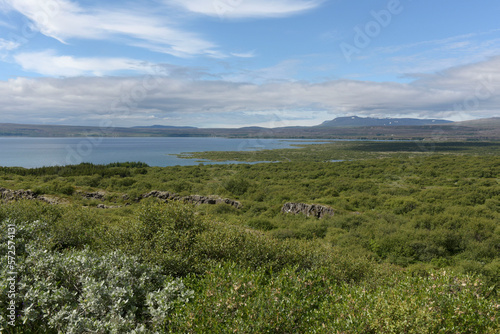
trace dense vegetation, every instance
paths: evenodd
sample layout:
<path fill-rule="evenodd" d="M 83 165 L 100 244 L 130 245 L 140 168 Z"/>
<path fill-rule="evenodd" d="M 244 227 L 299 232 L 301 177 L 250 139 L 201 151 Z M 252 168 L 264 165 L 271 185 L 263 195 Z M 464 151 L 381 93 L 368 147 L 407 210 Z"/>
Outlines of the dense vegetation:
<path fill-rule="evenodd" d="M 500 143 L 429 143 L 425 145 L 408 142 L 358 143 L 342 142 L 289 150 L 199 154 L 202 158 L 281 161 L 274 163 L 217 165 L 157 168 L 138 163 L 114 164 L 106 166 L 88 164 L 32 169 L 0 168 L 0 187 L 11 189 L 31 189 L 37 194 L 57 199 L 62 205 L 23 200 L 0 204 L 2 269 L 0 302 L 4 311 L 9 303 L 8 240 L 15 240 L 17 272 L 16 327 L 9 327 L 7 313 L 3 311 L 1 327 L 12 332 L 111 333 L 135 332 L 212 333 L 242 332 L 247 333 L 494 333 L 499 332 L 500 234 Z M 194 206 L 175 201 L 167 203 L 141 195 L 153 190 L 171 191 L 181 195 L 214 195 L 241 201 L 241 210 L 225 204 Z M 280 213 L 284 202 L 316 203 L 333 207 L 336 215 L 322 219 Z M 16 227 L 15 238 L 9 238 L 8 225 Z M 99 203 L 114 208 L 98 209 Z M 86 196 L 99 192 L 100 197 Z"/>

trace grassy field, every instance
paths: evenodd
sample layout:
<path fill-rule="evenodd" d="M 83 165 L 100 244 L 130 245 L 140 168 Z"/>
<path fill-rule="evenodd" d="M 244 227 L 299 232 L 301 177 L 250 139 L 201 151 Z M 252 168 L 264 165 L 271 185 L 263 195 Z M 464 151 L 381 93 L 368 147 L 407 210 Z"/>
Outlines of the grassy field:
<path fill-rule="evenodd" d="M 139 163 L 111 164 L 104 167 L 90 164 L 32 169 L 0 168 L 0 187 L 11 190 L 32 189 L 31 200 L 5 201 L 0 206 L 2 267 L 1 330 L 20 333 L 121 333 L 125 332 L 198 333 L 493 333 L 499 332 L 500 222 L 500 142 L 382 142 L 338 142 L 291 149 L 250 152 L 201 152 L 189 156 L 202 159 L 246 161 L 271 161 L 275 163 L 152 167 Z M 174 192 L 179 198 L 195 195 L 232 199 L 241 203 L 241 208 L 221 203 L 194 205 L 178 200 L 167 202 L 142 196 L 154 190 Z M 321 219 L 280 212 L 286 202 L 324 205 L 332 208 L 336 214 Z M 11 300 L 15 309 L 15 328 L 9 322 Z M 14 264 L 16 284 L 9 280 Z M 16 197 L 27 197 L 25 192 L 18 191 Z M 14 246 L 16 256 L 7 257 Z"/>

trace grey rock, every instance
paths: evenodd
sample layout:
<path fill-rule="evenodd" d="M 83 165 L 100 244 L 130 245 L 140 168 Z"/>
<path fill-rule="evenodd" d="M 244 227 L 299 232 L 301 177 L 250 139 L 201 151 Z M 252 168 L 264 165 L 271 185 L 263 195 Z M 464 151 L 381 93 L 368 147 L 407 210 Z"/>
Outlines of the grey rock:
<path fill-rule="evenodd" d="M 153 197 L 160 199 L 164 201 L 170 201 L 174 200 L 197 205 L 204 204 L 208 204 L 212 205 L 217 204 L 225 204 L 230 205 L 238 209 L 242 206 L 240 202 L 233 200 L 225 198 L 226 199 L 216 197 L 196 195 L 191 195 L 182 197 L 174 193 L 166 191 L 153 191 L 142 195 L 142 198 L 146 198 Z"/>
<path fill-rule="evenodd" d="M 97 191 L 99 192 L 79 192 L 79 195 L 85 198 L 86 199 L 90 199 L 88 200 L 94 199 L 103 201 L 105 199 L 106 193 L 101 191 Z"/>
<path fill-rule="evenodd" d="M 5 201 L 10 201 L 24 199 L 32 200 L 37 198 L 38 196 L 37 194 L 30 190 L 12 190 L 4 188 L 0 188 L 0 198 L 4 200 Z"/>
<path fill-rule="evenodd" d="M 108 209 L 119 208 L 122 206 L 109 206 L 102 204 L 98 204 L 96 208 L 101 209 Z"/>
<path fill-rule="evenodd" d="M 282 213 L 300 214 L 304 214 L 309 217 L 309 216 L 313 216 L 317 218 L 322 218 L 326 216 L 334 216 L 334 210 L 330 207 L 316 204 L 294 203 L 289 202 L 284 204 L 281 210 Z"/>
<path fill-rule="evenodd" d="M 153 197 L 166 201 L 173 200 L 180 200 L 180 196 L 176 195 L 178 194 L 167 192 L 169 191 L 156 191 L 156 190 L 142 195 L 142 198 L 146 198 Z"/>
<path fill-rule="evenodd" d="M 37 200 L 45 202 L 49 204 L 59 204 L 66 203 L 66 201 L 55 196 L 43 195 L 38 195 L 31 190 L 12 190 L 0 187 L 0 200 L 3 200 L 5 202 L 21 200 Z"/>

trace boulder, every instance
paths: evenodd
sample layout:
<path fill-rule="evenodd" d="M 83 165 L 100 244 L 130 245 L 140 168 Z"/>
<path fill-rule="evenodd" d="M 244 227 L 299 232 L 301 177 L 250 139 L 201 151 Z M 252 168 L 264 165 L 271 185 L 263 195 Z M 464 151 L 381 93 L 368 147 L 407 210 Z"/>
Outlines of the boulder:
<path fill-rule="evenodd" d="M 300 214 L 304 214 L 309 217 L 309 216 L 313 216 L 317 218 L 322 218 L 326 216 L 334 216 L 334 210 L 330 207 L 321 205 L 313 204 L 297 203 L 293 203 L 289 202 L 284 204 L 281 210 L 282 213 Z"/>
<path fill-rule="evenodd" d="M 222 199 L 218 198 L 220 199 L 216 199 L 216 204 L 220 204 L 219 203 L 230 205 L 238 209 L 240 209 L 242 205 L 241 204 L 240 202 L 234 200 L 228 199 Z"/>
<path fill-rule="evenodd" d="M 37 197 L 37 201 L 38 200 L 45 202 L 49 204 L 66 204 L 69 202 L 66 200 L 62 199 L 55 196 L 47 195 L 41 195 Z"/>
<path fill-rule="evenodd" d="M 101 191 L 97 191 L 99 192 L 79 192 L 79 195 L 86 199 L 90 199 L 88 200 L 94 199 L 103 201 L 105 199 L 106 193 Z"/>
<path fill-rule="evenodd" d="M 108 209 L 119 208 L 122 206 L 109 206 L 102 204 L 98 204 L 96 207 L 96 208 L 101 209 Z"/>

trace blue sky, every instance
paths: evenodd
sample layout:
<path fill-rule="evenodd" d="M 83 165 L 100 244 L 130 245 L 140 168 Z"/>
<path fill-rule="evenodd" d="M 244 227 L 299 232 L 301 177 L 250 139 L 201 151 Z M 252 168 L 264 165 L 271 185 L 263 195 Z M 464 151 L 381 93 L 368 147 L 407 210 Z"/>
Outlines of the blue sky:
<path fill-rule="evenodd" d="M 160 124 L 214 127 L 314 125 L 341 116 L 445 118 L 455 121 L 500 116 L 500 2 L 491 0 L 466 1 L 432 0 L 189 0 L 96 1 L 92 0 L 0 0 L 0 122 L 43 124 L 66 124 L 127 126 Z"/>

